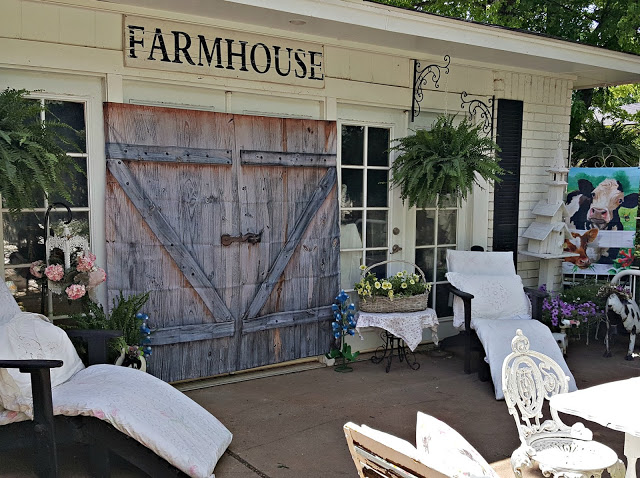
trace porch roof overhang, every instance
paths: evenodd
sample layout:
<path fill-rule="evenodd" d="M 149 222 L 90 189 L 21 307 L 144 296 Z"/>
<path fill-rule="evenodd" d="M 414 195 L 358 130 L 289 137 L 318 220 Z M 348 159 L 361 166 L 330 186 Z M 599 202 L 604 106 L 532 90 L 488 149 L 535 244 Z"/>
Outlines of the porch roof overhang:
<path fill-rule="evenodd" d="M 574 78 L 574 89 L 640 82 L 640 56 L 622 53 L 576 43 L 494 26 L 480 24 L 381 5 L 364 0 L 211 0 L 205 2 L 198 0 L 98 0 L 106 2 L 150 9 L 150 14 L 158 10 L 241 23 L 279 30 L 291 34 L 299 34 L 330 38 L 342 42 L 354 42 L 404 51 L 409 56 L 420 59 L 450 55 L 452 59 L 475 64 L 484 64 L 511 69 L 563 75 Z"/>

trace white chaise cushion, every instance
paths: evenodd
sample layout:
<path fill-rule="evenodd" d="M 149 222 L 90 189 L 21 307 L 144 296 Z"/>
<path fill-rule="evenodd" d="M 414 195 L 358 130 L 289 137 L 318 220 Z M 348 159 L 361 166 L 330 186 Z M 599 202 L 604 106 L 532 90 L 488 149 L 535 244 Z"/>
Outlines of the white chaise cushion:
<path fill-rule="evenodd" d="M 517 275 L 481 275 L 465 274 L 457 272 L 447 272 L 446 277 L 451 284 L 458 289 L 473 295 L 471 311 L 471 319 L 531 319 L 531 304 L 524 291 L 521 278 Z M 459 327 L 464 324 L 464 311 L 462 301 L 456 301 L 454 305 L 454 326 Z"/>
<path fill-rule="evenodd" d="M 84 368 L 83 364 L 65 331 L 49 322 L 45 316 L 28 312 L 20 312 L 7 322 L 0 324 L 0 357 L 9 360 L 44 359 L 62 360 L 64 366 L 51 369 L 51 383 L 53 387 L 67 381 L 76 373 Z M 24 413 L 32 419 L 33 413 L 31 382 L 30 374 L 21 372 L 17 369 L 8 369 L 0 368 L 0 401 L 5 409 Z"/>
<path fill-rule="evenodd" d="M 191 477 L 204 478 L 212 477 L 214 467 L 232 440 L 232 433 L 208 411 L 170 385 L 149 374 L 131 368 L 112 365 L 93 365 L 79 372 L 68 381 L 53 390 L 53 402 L 54 414 L 70 416 L 81 415 L 94 417 L 108 422 L 120 431 L 133 438 Z"/>
<path fill-rule="evenodd" d="M 499 478 L 497 474 L 475 448 L 455 430 L 445 423 L 429 415 L 417 412 L 416 441 L 419 459 L 424 464 L 451 478 L 477 478 L 481 477 L 494 478 Z"/>

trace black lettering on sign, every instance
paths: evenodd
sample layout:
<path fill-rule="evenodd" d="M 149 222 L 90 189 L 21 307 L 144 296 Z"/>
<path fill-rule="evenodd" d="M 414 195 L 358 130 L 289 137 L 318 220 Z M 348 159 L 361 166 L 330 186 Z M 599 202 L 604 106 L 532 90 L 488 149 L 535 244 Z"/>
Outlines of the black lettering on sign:
<path fill-rule="evenodd" d="M 144 27 L 132 25 L 128 25 L 129 33 L 129 49 L 130 47 L 129 54 L 130 58 L 137 58 L 135 51 L 135 45 L 138 44 L 144 49 L 144 40 L 143 36 L 138 40 L 135 39 L 135 35 L 136 31 L 142 31 L 144 35 Z"/>
<path fill-rule="evenodd" d="M 191 45 L 191 37 L 187 33 L 179 31 L 172 31 L 174 38 L 174 63 L 183 63 L 180 59 L 180 52 L 182 52 L 186 61 L 191 65 L 195 65 L 188 51 L 188 50 Z M 185 46 L 180 46 L 180 37 L 185 38 Z"/>
<path fill-rule="evenodd" d="M 236 56 L 240 57 L 242 66 L 239 71 L 248 71 L 246 64 L 246 45 L 249 43 L 245 41 L 241 41 L 237 42 L 241 45 L 241 52 L 237 53 L 233 52 L 233 46 L 234 40 L 230 39 L 226 39 L 228 51 L 228 60 L 226 69 L 234 70 L 233 63 L 233 57 Z"/>
<path fill-rule="evenodd" d="M 222 64 L 221 39 L 219 37 L 214 40 L 210 51 L 208 47 L 206 38 L 202 35 L 198 35 L 199 41 L 199 59 L 198 66 L 205 66 L 202 62 L 202 54 L 204 54 L 208 65 L 210 68 L 214 53 L 216 54 L 216 68 L 225 68 Z"/>
<path fill-rule="evenodd" d="M 307 67 L 303 59 L 306 55 L 305 51 L 301 49 L 297 49 L 295 53 L 294 52 L 294 57 L 296 62 L 300 68 L 300 71 L 296 66 L 295 73 L 296 78 L 305 78 L 307 73 Z"/>
<path fill-rule="evenodd" d="M 280 58 L 280 52 L 281 46 L 274 46 L 275 68 L 276 72 L 281 76 L 285 77 L 288 76 L 291 70 L 291 56 L 292 48 L 286 48 L 288 58 L 287 60 L 288 68 L 286 72 L 281 71 Z"/>
<path fill-rule="evenodd" d="M 310 72 L 310 79 L 319 80 L 323 80 L 324 76 L 322 72 L 322 52 L 309 51 L 310 65 L 311 65 Z M 316 67 L 320 71 L 319 76 L 316 76 Z M 318 63 L 315 59 L 316 55 L 318 58 Z"/>
<path fill-rule="evenodd" d="M 263 74 L 268 72 L 270 68 L 271 64 L 271 53 L 269 49 L 265 44 L 261 43 L 257 43 L 252 47 L 250 55 L 251 64 L 253 69 L 258 73 Z M 256 61 L 256 50 L 259 46 L 262 48 L 265 54 L 265 58 L 266 58 L 264 70 L 262 71 L 259 70 L 258 65 Z"/>
<path fill-rule="evenodd" d="M 160 28 L 156 28 L 155 31 L 154 40 L 149 55 L 148 60 L 155 60 L 154 55 L 154 51 L 157 49 L 161 50 L 162 54 L 162 58 L 161 61 L 170 62 L 167 51 L 164 41 L 162 32 Z"/>

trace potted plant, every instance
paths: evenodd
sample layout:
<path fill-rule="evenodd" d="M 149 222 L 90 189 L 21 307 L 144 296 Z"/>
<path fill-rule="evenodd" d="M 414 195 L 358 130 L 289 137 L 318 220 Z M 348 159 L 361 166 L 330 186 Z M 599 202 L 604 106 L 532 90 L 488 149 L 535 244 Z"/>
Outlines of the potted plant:
<path fill-rule="evenodd" d="M 76 131 L 69 126 L 56 120 L 50 120 L 44 123 L 39 119 L 44 108 L 40 102 L 27 98 L 28 91 L 7 88 L 0 93 L 0 169 L 0 192 L 5 206 L 14 213 L 23 209 L 37 206 L 37 200 L 44 194 L 50 195 L 55 193 L 70 201 L 69 187 L 64 179 L 66 174 L 80 170 L 76 164 L 67 154 L 63 146 L 68 149 L 78 149 L 59 132 L 65 130 Z"/>
<path fill-rule="evenodd" d="M 465 118 L 455 126 L 453 117 L 443 115 L 437 118 L 430 130 L 417 130 L 412 135 L 396 140 L 398 144 L 391 149 L 400 153 L 392 165 L 392 184 L 400 188 L 400 194 L 403 200 L 408 200 L 411 207 L 416 206 L 423 207 L 429 204 L 435 204 L 436 200 L 441 205 L 449 199 L 464 200 L 477 182 L 476 173 L 490 183 L 501 180 L 499 176 L 506 173 L 498 164 L 499 160 L 493 153 L 500 150 L 495 142 L 482 134 L 480 126 L 474 126 Z"/>
<path fill-rule="evenodd" d="M 360 352 L 352 352 L 351 346 L 345 342 L 345 335 L 355 335 L 356 320 L 355 322 L 355 305 L 352 303 L 346 304 L 350 296 L 342 289 L 339 295 L 334 299 L 338 302 L 332 305 L 333 316 L 332 327 L 334 341 L 334 345 L 330 351 L 324 356 L 330 360 L 340 359 L 340 363 L 335 366 L 334 370 L 337 372 L 350 372 L 354 369 L 346 364 L 347 361 L 351 362 L 355 360 Z"/>

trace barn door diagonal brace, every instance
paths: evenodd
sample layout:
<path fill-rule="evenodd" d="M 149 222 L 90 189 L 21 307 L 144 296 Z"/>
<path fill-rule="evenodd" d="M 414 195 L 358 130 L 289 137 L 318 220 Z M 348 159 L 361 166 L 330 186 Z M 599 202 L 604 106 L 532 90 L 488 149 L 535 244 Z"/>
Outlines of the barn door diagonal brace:
<path fill-rule="evenodd" d="M 335 168 L 329 168 L 327 172 L 323 177 L 304 210 L 300 215 L 297 222 L 294 227 L 292 232 L 284 246 L 274 261 L 265 280 L 261 284 L 249 307 L 243 317 L 243 320 L 257 316 L 271 294 L 280 277 L 289 262 L 309 225 L 315 216 L 318 210 L 325 201 L 336 182 L 337 178 L 337 173 Z"/>
<path fill-rule="evenodd" d="M 107 164 L 110 171 L 134 206 L 145 220 L 147 224 L 167 251 L 186 278 L 211 312 L 215 318 L 224 321 L 233 321 L 234 317 L 220 297 L 213 285 L 196 260 L 181 241 L 180 237 L 162 214 L 160 210 L 146 193 L 129 168 L 122 160 L 107 159 Z"/>

